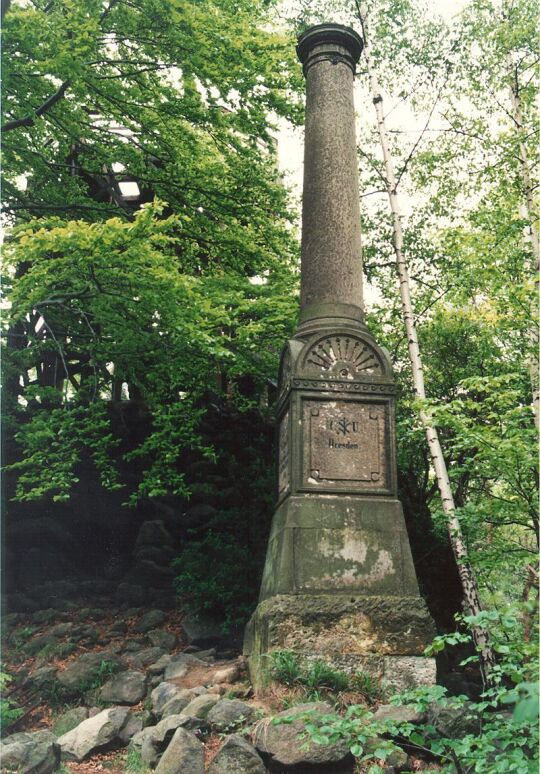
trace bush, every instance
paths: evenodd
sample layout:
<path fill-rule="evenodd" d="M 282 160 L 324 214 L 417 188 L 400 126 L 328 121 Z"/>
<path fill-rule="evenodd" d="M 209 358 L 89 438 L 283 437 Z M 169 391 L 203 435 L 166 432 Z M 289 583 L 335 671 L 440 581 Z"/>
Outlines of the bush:
<path fill-rule="evenodd" d="M 2 698 L 0 698 L 0 728 L 3 732 L 16 720 L 24 713 L 11 698 L 3 696 L 7 687 L 13 678 L 6 672 L 0 670 L 0 694 L 2 694 Z"/>
<path fill-rule="evenodd" d="M 172 566 L 178 573 L 175 579 L 175 586 L 178 594 L 189 609 L 196 613 L 208 612 L 223 619 L 222 629 L 227 631 L 245 624 L 253 609 L 259 589 L 258 577 L 260 569 L 255 562 L 248 548 L 240 543 L 236 535 L 215 532 L 210 530 L 202 539 L 190 542 L 178 558 L 173 561 Z"/>

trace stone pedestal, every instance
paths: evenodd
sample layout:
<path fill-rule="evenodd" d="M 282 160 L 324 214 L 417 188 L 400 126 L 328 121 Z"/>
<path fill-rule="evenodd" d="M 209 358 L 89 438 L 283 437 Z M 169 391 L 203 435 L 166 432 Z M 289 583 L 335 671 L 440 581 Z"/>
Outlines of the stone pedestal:
<path fill-rule="evenodd" d="M 280 372 L 278 505 L 273 520 L 259 604 L 246 630 L 245 653 L 249 656 L 250 672 L 257 689 L 263 686 L 271 664 L 266 655 L 274 650 L 294 650 L 307 659 L 320 658 L 347 672 L 363 671 L 399 688 L 435 681 L 435 661 L 421 656 L 436 632 L 424 602 L 420 597 L 402 510 L 396 495 L 396 472 L 394 442 L 394 385 L 388 358 L 359 323 L 329 335 L 316 331 L 289 341 L 284 350 Z"/>
<path fill-rule="evenodd" d="M 297 48 L 306 76 L 307 85 L 300 325 L 293 339 L 286 343 L 281 358 L 277 411 L 279 455 L 277 507 L 273 521 L 259 603 L 246 629 L 245 649 L 254 686 L 263 688 L 272 664 L 268 654 L 276 650 L 293 650 L 306 660 L 321 659 L 347 672 L 365 671 L 398 688 L 435 682 L 435 661 L 421 656 L 436 631 L 419 592 L 402 511 L 397 497 L 394 413 L 395 389 L 389 357 L 376 343 L 363 322 L 359 202 L 353 100 L 353 74 L 363 43 L 355 32 L 339 25 L 320 25 L 304 33 Z"/>

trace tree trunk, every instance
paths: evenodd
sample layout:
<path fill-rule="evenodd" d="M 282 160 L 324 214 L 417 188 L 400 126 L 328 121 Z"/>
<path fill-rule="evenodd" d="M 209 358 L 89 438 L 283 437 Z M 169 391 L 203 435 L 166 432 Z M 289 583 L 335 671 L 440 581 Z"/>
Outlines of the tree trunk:
<path fill-rule="evenodd" d="M 538 231 L 539 215 L 535 206 L 528 154 L 525 141 L 518 70 L 510 51 L 507 56 L 510 79 L 510 93 L 513 119 L 518 133 L 520 173 L 523 195 L 523 202 L 520 213 L 528 223 L 525 232 L 525 236 L 531 247 L 534 261 L 536 299 L 538 299 L 540 263 L 540 237 Z M 535 302 L 535 307 L 532 311 L 533 323 L 530 330 L 532 349 L 529 365 L 533 396 L 533 409 L 536 428 L 540 431 L 540 391 L 539 386 L 538 329 L 536 325 L 537 314 L 538 310 Z"/>
<path fill-rule="evenodd" d="M 415 393 L 418 398 L 426 399 L 421 357 L 411 301 L 408 270 L 403 251 L 403 228 L 395 172 L 389 145 L 383 108 L 383 99 L 370 57 L 370 41 L 368 33 L 367 10 L 358 8 L 364 41 L 364 60 L 367 69 L 371 93 L 375 107 L 385 169 L 385 183 L 391 209 L 393 229 L 393 245 L 399 279 L 400 291 Z M 443 454 L 437 431 L 430 423 L 430 416 L 422 409 L 418 414 L 425 429 L 433 468 L 435 472 L 444 512 L 446 517 L 450 541 L 456 560 L 463 589 L 464 603 L 469 615 L 477 615 L 482 611 L 476 579 L 468 558 L 468 553 L 456 509 Z M 473 634 L 480 657 L 484 680 L 489 683 L 489 673 L 496 660 L 490 646 L 488 633 L 482 626 L 473 626 Z"/>

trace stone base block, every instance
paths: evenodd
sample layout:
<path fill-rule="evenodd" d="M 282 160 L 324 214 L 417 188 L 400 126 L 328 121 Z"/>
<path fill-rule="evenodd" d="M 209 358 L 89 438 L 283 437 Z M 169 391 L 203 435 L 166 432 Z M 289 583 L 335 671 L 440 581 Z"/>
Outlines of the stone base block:
<path fill-rule="evenodd" d="M 345 595 L 341 594 L 303 595 L 279 595 L 264 600 L 259 604 L 246 629 L 244 652 L 248 659 L 251 678 L 256 690 L 261 691 L 269 681 L 272 664 L 269 654 L 278 650 L 293 650 L 306 660 L 321 659 L 338 669 L 352 674 L 359 671 L 368 673 L 382 682 L 400 689 L 435 682 L 435 661 L 421 655 L 435 634 L 434 627 L 424 602 L 419 596 L 402 597 Z"/>

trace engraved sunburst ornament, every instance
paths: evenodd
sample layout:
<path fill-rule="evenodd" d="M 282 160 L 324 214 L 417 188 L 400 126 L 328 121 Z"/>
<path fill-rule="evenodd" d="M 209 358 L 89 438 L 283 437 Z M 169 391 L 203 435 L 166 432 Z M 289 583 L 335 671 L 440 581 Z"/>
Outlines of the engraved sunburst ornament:
<path fill-rule="evenodd" d="M 315 344 L 311 350 L 306 362 L 316 367 L 324 372 L 333 373 L 343 379 L 353 379 L 359 374 L 373 374 L 378 372 L 382 369 L 379 360 L 370 346 L 361 340 L 350 336 L 332 336 Z"/>

